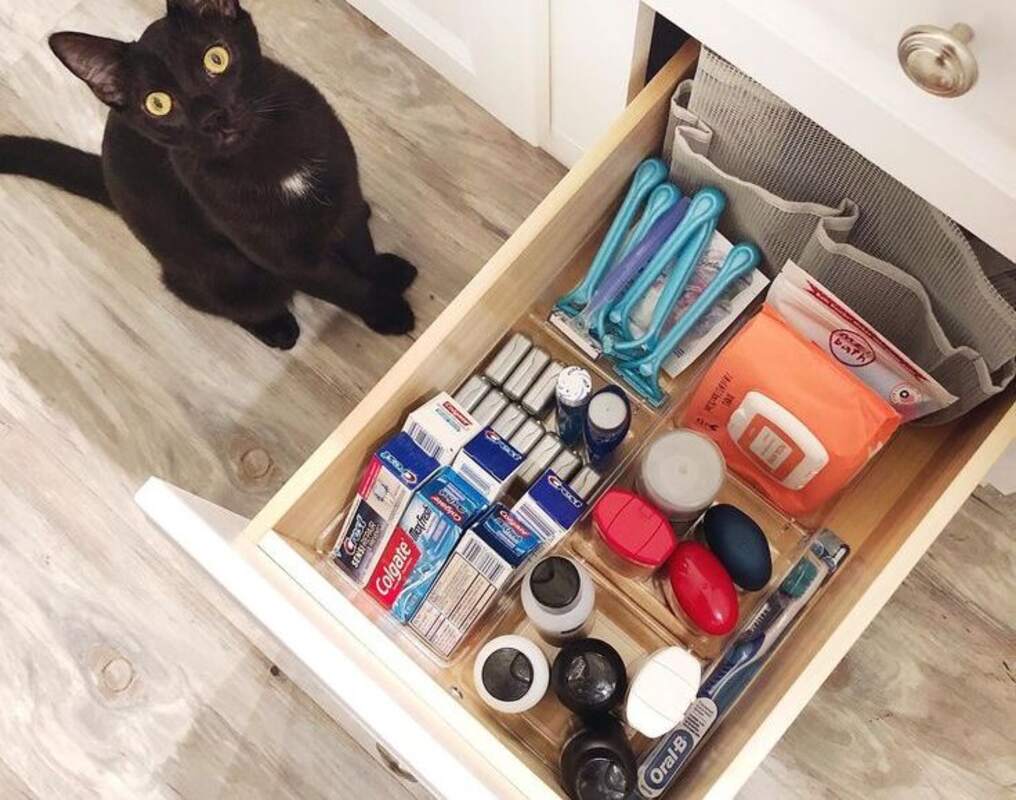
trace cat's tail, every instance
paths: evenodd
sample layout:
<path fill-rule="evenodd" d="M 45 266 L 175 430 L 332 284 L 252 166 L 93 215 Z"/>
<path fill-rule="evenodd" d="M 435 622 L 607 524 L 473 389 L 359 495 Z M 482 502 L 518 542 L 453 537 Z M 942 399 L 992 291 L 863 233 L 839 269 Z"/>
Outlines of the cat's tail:
<path fill-rule="evenodd" d="M 115 209 L 104 181 L 100 156 L 46 139 L 11 136 L 0 136 L 0 174 L 12 174 L 33 178 L 50 184 L 76 195 L 93 201 L 109 208 Z"/>

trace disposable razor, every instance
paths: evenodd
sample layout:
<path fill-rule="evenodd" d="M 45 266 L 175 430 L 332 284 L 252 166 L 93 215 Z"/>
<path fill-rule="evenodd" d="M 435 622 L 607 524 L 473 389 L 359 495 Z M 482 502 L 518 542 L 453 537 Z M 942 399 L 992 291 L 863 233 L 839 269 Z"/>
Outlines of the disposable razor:
<path fill-rule="evenodd" d="M 682 249 L 654 309 L 650 324 L 642 335 L 629 340 L 621 337 L 630 332 L 630 319 L 623 320 L 617 338 L 605 337 L 604 349 L 612 358 L 629 360 L 641 357 L 652 350 L 658 343 L 664 326 L 674 307 L 686 290 L 701 258 L 714 234 L 718 215 L 703 220 Z"/>
<path fill-rule="evenodd" d="M 713 231 L 726 205 L 725 196 L 717 189 L 705 187 L 695 194 L 681 223 L 624 295 L 609 312 L 610 327 L 614 333 L 602 337 L 604 352 L 613 353 L 617 340 L 631 340 L 631 315 L 636 307 L 658 278 L 672 263 L 682 255 L 689 244 L 695 249 L 702 239 L 701 228 L 706 227 Z M 689 258 L 681 259 L 681 265 L 685 267 L 690 260 L 692 272 L 697 262 L 697 255 L 694 261 Z M 691 275 L 683 276 L 677 274 L 672 289 L 677 287 L 676 280 L 683 277 L 685 287 Z"/>
<path fill-rule="evenodd" d="M 635 243 L 627 235 L 634 219 L 649 194 L 667 178 L 668 168 L 662 160 L 654 158 L 642 162 L 636 170 L 629 190 L 583 280 L 572 290 L 558 301 L 556 308 L 568 316 L 575 316 L 586 306 L 606 272 L 615 262 L 623 246 L 633 247 Z"/>
<path fill-rule="evenodd" d="M 761 253 L 755 245 L 742 243 L 734 246 L 728 254 L 715 278 L 656 347 L 653 351 L 639 360 L 615 366 L 617 372 L 634 388 L 654 406 L 658 407 L 664 403 L 665 396 L 659 384 L 659 373 L 664 363 L 678 345 L 694 328 L 708 312 L 715 302 L 721 298 L 734 283 L 751 273 L 761 262 Z"/>

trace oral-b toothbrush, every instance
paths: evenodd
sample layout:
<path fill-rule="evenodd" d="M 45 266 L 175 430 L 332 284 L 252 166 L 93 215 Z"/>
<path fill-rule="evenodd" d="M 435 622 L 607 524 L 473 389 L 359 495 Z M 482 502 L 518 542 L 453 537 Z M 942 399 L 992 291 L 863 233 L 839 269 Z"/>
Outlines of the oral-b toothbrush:
<path fill-rule="evenodd" d="M 666 397 L 659 385 L 659 373 L 664 363 L 678 345 L 694 328 L 731 286 L 758 266 L 761 261 L 761 252 L 754 244 L 738 244 L 732 248 L 714 279 L 651 353 L 639 360 L 615 365 L 615 369 L 624 379 L 654 406 L 661 406 Z"/>
<path fill-rule="evenodd" d="M 557 302 L 556 308 L 568 316 L 575 316 L 586 306 L 603 277 L 615 262 L 622 248 L 635 246 L 628 236 L 634 218 L 650 193 L 668 178 L 668 168 L 662 160 L 655 158 L 643 161 L 635 171 L 629 190 L 585 276 L 579 284 Z"/>
<path fill-rule="evenodd" d="M 670 791 L 690 761 L 748 688 L 751 680 L 769 660 L 780 643 L 821 586 L 837 571 L 849 553 L 849 547 L 831 531 L 823 530 L 816 535 L 809 548 L 774 593 L 766 601 L 743 631 L 727 648 L 707 674 L 695 700 L 681 723 L 658 741 L 641 759 L 638 770 L 638 795 L 646 800 L 656 800 Z"/>

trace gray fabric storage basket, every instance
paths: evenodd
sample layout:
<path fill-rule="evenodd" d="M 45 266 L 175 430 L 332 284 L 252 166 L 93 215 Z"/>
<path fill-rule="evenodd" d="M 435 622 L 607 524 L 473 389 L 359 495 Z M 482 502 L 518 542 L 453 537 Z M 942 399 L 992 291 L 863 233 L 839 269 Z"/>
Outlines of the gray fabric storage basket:
<path fill-rule="evenodd" d="M 790 257 L 842 297 L 961 400 L 957 404 L 925 421 L 933 424 L 955 418 L 1002 390 L 1016 371 L 1016 311 L 999 290 L 1009 295 L 1016 281 L 1016 267 L 979 242 L 976 251 L 952 221 L 820 127 L 717 56 L 704 49 L 695 80 L 682 84 L 675 96 L 664 153 L 671 158 L 673 179 L 687 193 L 712 184 L 728 195 L 728 209 L 720 228 L 730 239 L 756 241 L 766 257 L 766 270 L 773 275 Z"/>

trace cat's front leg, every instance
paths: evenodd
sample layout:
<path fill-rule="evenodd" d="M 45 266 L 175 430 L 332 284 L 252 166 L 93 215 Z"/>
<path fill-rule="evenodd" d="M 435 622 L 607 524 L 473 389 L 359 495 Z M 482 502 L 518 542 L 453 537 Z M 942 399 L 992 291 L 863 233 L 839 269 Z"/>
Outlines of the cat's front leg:
<path fill-rule="evenodd" d="M 409 261 L 393 253 L 377 253 L 369 225 L 370 207 L 364 202 L 359 208 L 348 214 L 338 225 L 329 249 L 341 266 L 347 267 L 371 282 L 393 293 L 401 293 L 410 287 L 417 277 L 418 271 Z"/>

